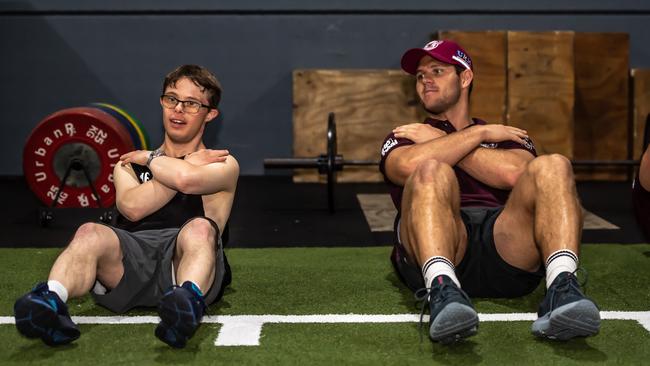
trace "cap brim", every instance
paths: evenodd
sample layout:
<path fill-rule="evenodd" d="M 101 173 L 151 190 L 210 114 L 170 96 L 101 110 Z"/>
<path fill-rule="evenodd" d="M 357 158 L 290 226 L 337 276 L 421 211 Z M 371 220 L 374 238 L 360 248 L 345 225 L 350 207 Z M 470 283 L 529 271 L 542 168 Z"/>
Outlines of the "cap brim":
<path fill-rule="evenodd" d="M 406 51 L 402 57 L 401 62 L 401 66 L 404 71 L 410 74 L 415 75 L 420 61 L 424 56 L 430 55 L 428 52 L 420 48 L 414 48 Z"/>

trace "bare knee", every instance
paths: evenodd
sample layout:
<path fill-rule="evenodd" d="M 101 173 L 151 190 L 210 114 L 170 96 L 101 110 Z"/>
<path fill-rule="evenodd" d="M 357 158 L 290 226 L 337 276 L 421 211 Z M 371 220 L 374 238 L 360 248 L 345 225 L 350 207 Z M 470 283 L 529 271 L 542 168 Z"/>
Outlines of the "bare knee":
<path fill-rule="evenodd" d="M 542 179 L 550 179 L 559 182 L 573 181 L 573 171 L 571 163 L 566 157 L 560 154 L 549 154 L 540 156 L 532 160 L 527 166 L 527 172 L 533 175 L 537 180 Z"/>
<path fill-rule="evenodd" d="M 410 181 L 406 183 L 416 187 L 423 186 L 431 187 L 440 186 L 447 186 L 455 180 L 455 175 L 451 166 L 447 164 L 434 159 L 428 159 L 419 164 L 409 179 Z"/>
<path fill-rule="evenodd" d="M 215 239 L 217 235 L 217 231 L 209 220 L 202 218 L 195 218 L 185 224 L 179 233 L 177 243 L 177 245 L 182 251 L 203 248 L 212 248 L 215 244 Z"/>
<path fill-rule="evenodd" d="M 75 233 L 73 239 L 68 246 L 68 250 L 78 251 L 84 253 L 99 255 L 107 250 L 114 250 L 119 245 L 119 241 L 114 240 L 116 237 L 113 231 L 109 228 L 103 225 L 94 223 L 85 223 L 80 226 Z"/>

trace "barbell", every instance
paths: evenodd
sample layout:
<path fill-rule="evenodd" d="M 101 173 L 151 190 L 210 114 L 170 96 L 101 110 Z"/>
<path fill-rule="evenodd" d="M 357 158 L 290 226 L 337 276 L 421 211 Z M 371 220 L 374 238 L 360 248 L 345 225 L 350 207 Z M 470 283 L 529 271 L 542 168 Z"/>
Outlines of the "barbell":
<path fill-rule="evenodd" d="M 327 180 L 327 192 L 328 208 L 331 214 L 335 212 L 335 191 L 337 171 L 341 171 L 344 166 L 365 166 L 378 165 L 379 161 L 365 160 L 344 160 L 343 156 L 338 154 L 337 149 L 337 134 L 335 118 L 335 114 L 331 111 L 328 115 L 327 134 L 327 152 L 316 157 L 276 158 L 268 158 L 264 159 L 264 167 L 274 169 L 288 169 L 311 168 L 317 168 L 320 174 L 326 174 Z"/>
<path fill-rule="evenodd" d="M 316 157 L 271 158 L 264 158 L 264 167 L 270 169 L 298 169 L 305 168 L 307 169 L 316 168 L 320 174 L 326 174 L 327 180 L 327 198 L 329 213 L 335 213 L 335 191 L 337 171 L 341 171 L 346 166 L 374 166 L 379 164 L 379 160 L 346 160 L 342 155 L 338 154 L 337 147 L 337 134 L 335 118 L 335 114 L 331 111 L 328 115 L 327 136 L 327 152 Z M 573 166 L 589 167 L 590 166 L 613 166 L 630 167 L 639 165 L 639 160 L 571 160 Z"/>

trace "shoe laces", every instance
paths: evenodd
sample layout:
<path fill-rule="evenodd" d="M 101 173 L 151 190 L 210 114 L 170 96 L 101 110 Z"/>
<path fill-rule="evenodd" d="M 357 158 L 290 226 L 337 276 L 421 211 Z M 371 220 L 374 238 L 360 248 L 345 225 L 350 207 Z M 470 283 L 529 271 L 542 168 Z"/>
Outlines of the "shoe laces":
<path fill-rule="evenodd" d="M 586 296 L 587 290 L 588 274 L 587 270 L 582 267 L 578 267 L 575 271 L 572 272 L 579 284 L 579 285 L 582 289 L 583 292 Z M 578 277 L 579 272 L 581 275 L 582 273 L 583 281 L 584 282 L 580 282 L 580 280 Z"/>
<path fill-rule="evenodd" d="M 423 318 L 426 306 L 429 302 L 430 293 L 432 288 L 430 286 L 429 288 L 425 287 L 420 289 L 416 291 L 414 295 L 415 299 L 415 307 L 422 311 L 420 313 L 419 325 L 418 327 L 420 339 L 420 343 L 423 343 Z M 438 301 L 440 300 L 435 300 Z"/>
<path fill-rule="evenodd" d="M 431 292 L 434 288 L 439 289 L 433 299 L 433 303 L 438 303 L 443 301 L 448 293 L 447 288 L 454 289 L 453 285 L 449 283 L 442 283 L 441 285 L 427 288 L 427 287 L 417 290 L 414 295 L 416 301 L 415 306 L 421 310 L 419 323 L 420 343 L 424 342 L 423 341 L 423 318 L 425 310 L 427 304 L 431 303 Z M 469 297 L 462 291 L 456 291 L 469 302 Z"/>
<path fill-rule="evenodd" d="M 561 279 L 557 287 L 560 290 L 567 290 L 572 287 L 575 289 L 586 288 L 587 283 L 588 279 L 588 273 L 583 267 L 579 267 L 571 273 L 575 279 L 575 281 L 578 285 L 577 287 L 572 280 L 572 276 L 567 276 Z M 583 283 L 578 280 L 578 275 L 580 272 L 584 277 Z M 584 289 L 583 292 L 587 292 Z"/>
<path fill-rule="evenodd" d="M 570 274 L 573 276 L 568 276 L 561 278 L 551 295 L 549 306 L 550 305 L 554 304 L 556 295 L 562 293 L 566 293 L 572 289 L 580 293 L 586 294 L 586 287 L 588 280 L 588 273 L 583 267 L 579 267 Z M 580 273 L 584 275 L 584 279 L 583 282 L 579 282 L 577 274 Z"/>

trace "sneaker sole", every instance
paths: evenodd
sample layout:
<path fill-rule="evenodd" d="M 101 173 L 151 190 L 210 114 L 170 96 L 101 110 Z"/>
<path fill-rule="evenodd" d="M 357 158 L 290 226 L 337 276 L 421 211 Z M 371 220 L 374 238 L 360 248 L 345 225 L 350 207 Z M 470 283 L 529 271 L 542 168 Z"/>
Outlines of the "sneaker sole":
<path fill-rule="evenodd" d="M 532 332 L 535 336 L 544 338 L 560 340 L 568 340 L 577 337 L 587 337 L 597 334 L 599 330 L 601 321 L 599 311 L 593 302 L 586 299 L 584 299 L 564 305 L 541 317 L 534 322 L 532 326 Z"/>
<path fill-rule="evenodd" d="M 474 335 L 477 333 L 479 320 L 476 311 L 469 306 L 457 303 L 450 303 L 438 314 L 430 326 L 429 335 L 432 340 L 444 344 L 450 344 Z"/>
<path fill-rule="evenodd" d="M 175 329 L 170 327 L 163 322 L 160 322 L 156 328 L 155 333 L 156 337 L 165 343 L 175 348 L 184 348 L 186 345 L 188 339 L 182 335 L 178 333 Z"/>
<path fill-rule="evenodd" d="M 189 300 L 181 298 L 182 301 L 172 301 L 167 299 L 163 299 L 158 309 L 158 313 L 161 319 L 161 323 L 157 327 L 155 331 L 155 336 L 172 347 L 183 348 L 188 340 L 195 332 L 199 325 L 195 315 L 192 311 L 192 306 Z"/>
<path fill-rule="evenodd" d="M 80 332 L 68 328 L 65 333 L 57 329 L 59 327 L 58 316 L 49 305 L 43 302 L 29 299 L 22 299 L 15 303 L 14 310 L 16 327 L 21 334 L 28 338 L 39 338 L 48 345 L 54 346 L 67 344 L 79 338 Z"/>

